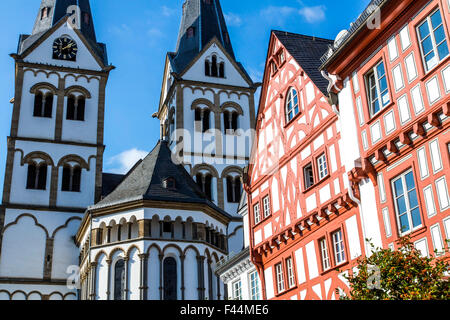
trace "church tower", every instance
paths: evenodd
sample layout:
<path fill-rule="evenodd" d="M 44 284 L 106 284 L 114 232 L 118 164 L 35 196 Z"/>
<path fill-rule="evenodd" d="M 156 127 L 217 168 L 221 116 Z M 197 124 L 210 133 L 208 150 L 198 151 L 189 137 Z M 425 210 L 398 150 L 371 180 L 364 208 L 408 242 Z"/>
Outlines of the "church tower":
<path fill-rule="evenodd" d="M 97 42 L 89 0 L 42 0 L 32 33 L 20 36 L 17 53 L 11 54 L 15 61 L 15 86 L 11 130 L 8 140 L 7 160 L 2 203 L 0 210 L 0 299 L 24 300 L 77 299 L 77 290 L 66 285 L 70 273 L 74 274 L 79 263 L 79 253 L 74 240 L 86 208 L 99 200 L 101 192 L 104 143 L 103 138 L 105 103 L 105 89 L 111 67 L 108 63 L 105 45 Z"/>
<path fill-rule="evenodd" d="M 242 190 L 240 178 L 249 160 L 252 140 L 252 132 L 255 126 L 255 107 L 254 94 L 257 88 L 243 67 L 236 59 L 219 0 L 186 0 L 183 5 L 182 19 L 178 37 L 176 51 L 167 53 L 159 107 L 158 111 L 154 116 L 161 121 L 161 136 L 168 141 L 172 150 L 210 200 L 228 213 L 239 218 L 236 214 Z M 228 231 L 229 241 L 229 251 L 240 252 L 242 248 L 242 222 L 231 223 Z"/>

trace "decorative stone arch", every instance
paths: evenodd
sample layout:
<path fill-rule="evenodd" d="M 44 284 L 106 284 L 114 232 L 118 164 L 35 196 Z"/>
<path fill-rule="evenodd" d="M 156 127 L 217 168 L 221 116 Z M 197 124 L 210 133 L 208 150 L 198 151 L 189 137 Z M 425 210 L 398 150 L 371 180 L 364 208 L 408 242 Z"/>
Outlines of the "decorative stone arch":
<path fill-rule="evenodd" d="M 214 95 L 215 95 L 215 91 L 213 89 L 209 88 L 196 87 L 188 85 L 187 85 L 183 87 L 183 89 L 186 88 L 190 88 L 192 92 L 192 94 L 195 94 L 195 91 L 199 90 L 200 91 L 205 95 L 207 91 L 209 91 Z"/>
<path fill-rule="evenodd" d="M 28 217 L 32 218 L 36 226 L 40 227 L 44 232 L 45 232 L 47 240 L 49 237 L 49 233 L 48 231 L 43 225 L 39 224 L 35 216 L 31 215 L 33 214 L 24 213 L 24 214 L 19 215 L 14 221 L 6 225 L 1 232 L 2 237 L 3 235 L 8 228 L 14 225 L 18 224 L 19 221 L 24 217 Z"/>
<path fill-rule="evenodd" d="M 67 300 L 67 297 L 71 296 L 75 296 L 73 297 L 76 298 L 76 294 L 71 292 L 66 293 L 63 297 L 64 300 Z"/>
<path fill-rule="evenodd" d="M 23 156 L 21 160 L 21 164 L 22 166 L 27 163 L 28 165 L 34 159 L 40 159 L 46 162 L 48 166 L 54 167 L 54 163 L 52 159 L 47 153 L 39 151 L 35 151 L 30 153 L 25 156 Z"/>
<path fill-rule="evenodd" d="M 238 95 L 237 96 L 239 100 L 240 100 L 242 96 L 246 96 L 248 98 L 251 96 L 248 93 L 244 92 L 240 92 L 233 90 L 223 90 L 223 89 L 219 91 L 218 94 L 219 95 L 223 93 L 225 93 L 227 95 L 228 99 L 230 99 L 232 94 Z"/>
<path fill-rule="evenodd" d="M 59 295 L 61 298 L 61 300 L 64 300 L 64 296 L 61 292 L 55 291 L 49 294 L 48 295 L 49 300 L 51 297 L 55 295 Z"/>
<path fill-rule="evenodd" d="M 243 116 L 244 114 L 244 112 L 241 106 L 238 104 L 234 102 L 230 101 L 223 103 L 221 107 L 220 108 L 222 113 L 226 110 L 224 109 L 230 108 L 234 110 L 239 115 Z"/>
<path fill-rule="evenodd" d="M 107 258 L 105 259 L 109 259 L 109 257 L 107 253 L 103 250 L 100 251 L 96 254 L 94 258 L 94 262 L 98 263 L 99 262 L 99 258 L 103 255 Z"/>
<path fill-rule="evenodd" d="M 206 164 L 199 164 L 195 166 L 194 167 L 192 170 L 192 176 L 194 176 L 198 173 L 203 170 L 209 171 L 209 172 L 213 177 L 218 178 L 220 177 L 217 170 L 213 166 Z"/>
<path fill-rule="evenodd" d="M 9 300 L 11 300 L 11 296 L 12 296 L 9 291 L 5 290 L 0 290 L 0 293 L 5 293 L 9 298 Z"/>
<path fill-rule="evenodd" d="M 83 220 L 79 217 L 72 217 L 68 219 L 65 223 L 65 224 L 60 226 L 56 228 L 52 234 L 51 238 L 54 238 L 56 234 L 56 233 L 62 229 L 68 228 L 67 227 L 71 221 L 78 220 L 81 222 Z"/>
<path fill-rule="evenodd" d="M 35 94 L 40 90 L 38 89 L 45 89 L 49 91 L 54 95 L 58 95 L 57 94 L 58 89 L 53 85 L 49 83 L 43 82 L 41 82 L 34 85 L 30 88 L 30 93 Z"/>
<path fill-rule="evenodd" d="M 129 257 L 132 250 L 135 249 L 136 249 L 139 255 L 141 254 L 141 250 L 140 249 L 137 245 L 134 244 L 130 246 L 126 252 L 126 257 Z"/>
<path fill-rule="evenodd" d="M 38 294 L 40 297 L 42 301 L 43 295 L 42 296 L 41 292 L 35 290 L 30 292 L 26 295 L 27 300 L 29 300 L 29 297 L 33 294 Z"/>
<path fill-rule="evenodd" d="M 217 264 L 220 260 L 216 252 L 213 252 L 211 256 L 211 258 L 214 258 L 214 262 Z"/>
<path fill-rule="evenodd" d="M 237 166 L 229 166 L 222 171 L 221 178 L 225 178 L 231 173 L 238 173 L 241 177 L 243 173 L 243 169 L 241 167 Z"/>
<path fill-rule="evenodd" d="M 191 105 L 191 110 L 194 110 L 198 108 L 200 104 L 201 105 L 205 105 L 212 111 L 216 112 L 217 110 L 216 105 L 215 107 L 214 103 L 207 99 L 203 98 L 199 98 L 199 99 L 194 100 Z"/>
<path fill-rule="evenodd" d="M 79 93 L 83 94 L 86 99 L 91 99 L 92 96 L 91 95 L 89 91 L 85 88 L 81 86 L 80 86 L 77 85 L 66 88 L 64 91 L 64 96 L 68 96 L 73 93 Z"/>
<path fill-rule="evenodd" d="M 86 169 L 88 171 L 90 170 L 89 165 L 83 158 L 78 155 L 74 154 L 70 154 L 66 156 L 65 156 L 60 159 L 59 159 L 57 167 L 61 167 L 68 162 L 75 162 L 79 164 L 82 169 Z"/>
<path fill-rule="evenodd" d="M 64 76 L 64 80 L 65 80 L 69 77 L 73 77 L 75 81 L 79 81 L 77 80 L 84 77 L 89 84 L 91 80 L 95 80 L 100 81 L 100 78 L 96 76 L 91 76 L 89 77 L 85 75 L 78 75 L 71 73 L 69 73 Z"/>
<path fill-rule="evenodd" d="M 230 238 L 235 235 L 237 235 L 238 232 L 237 231 L 244 228 L 242 227 L 244 226 L 240 225 L 236 227 L 232 233 L 228 235 L 228 238 Z"/>
<path fill-rule="evenodd" d="M 162 254 L 165 256 L 166 254 L 166 250 L 170 248 L 175 248 L 177 251 L 180 257 L 181 256 L 183 255 L 183 251 L 180 246 L 179 246 L 175 244 L 172 243 L 167 245 L 163 248 Z"/>
<path fill-rule="evenodd" d="M 152 244 L 147 248 L 146 253 L 149 254 L 150 254 L 150 252 L 152 248 L 156 248 L 158 252 L 158 255 L 162 255 L 163 251 L 161 249 L 158 244 L 152 243 L 154 244 Z"/>
<path fill-rule="evenodd" d="M 54 71 L 46 72 L 48 71 L 43 70 L 25 69 L 24 72 L 25 73 L 29 71 L 33 73 L 36 78 L 38 74 L 41 73 L 45 74 L 47 79 L 50 78 L 50 77 L 52 74 L 57 76 L 59 81 L 61 79 L 61 75 L 58 73 Z"/>
<path fill-rule="evenodd" d="M 114 256 L 117 252 L 122 252 L 124 256 L 123 258 L 127 258 L 128 257 L 127 252 L 128 251 L 126 251 L 121 247 L 117 247 L 113 249 L 110 253 L 108 257 L 109 260 L 112 260 Z"/>
<path fill-rule="evenodd" d="M 13 295 L 19 294 L 23 294 L 27 300 L 28 296 L 23 290 L 17 290 L 15 291 L 14 292 L 10 294 L 10 300 L 13 300 L 11 299 L 15 296 Z"/>
<path fill-rule="evenodd" d="M 200 253 L 198 249 L 199 248 L 194 247 L 196 246 L 190 245 L 186 247 L 183 251 L 183 255 L 185 256 L 190 249 L 194 251 L 198 257 L 199 255 L 200 257 Z"/>

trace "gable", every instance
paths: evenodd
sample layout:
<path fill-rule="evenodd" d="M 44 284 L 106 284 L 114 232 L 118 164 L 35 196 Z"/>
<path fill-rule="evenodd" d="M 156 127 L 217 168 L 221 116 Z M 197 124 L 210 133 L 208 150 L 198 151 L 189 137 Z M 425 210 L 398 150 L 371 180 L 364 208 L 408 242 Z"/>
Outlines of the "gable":
<path fill-rule="evenodd" d="M 225 51 L 222 46 L 217 43 L 217 41 L 212 41 L 209 46 L 199 54 L 199 55 L 187 69 L 182 76 L 184 80 L 190 80 L 211 83 L 244 87 L 249 87 L 250 85 L 243 70 L 239 66 Z M 223 78 L 208 76 L 205 75 L 205 62 L 207 59 L 211 62 L 213 56 L 216 56 L 218 63 L 224 62 L 225 72 L 225 77 Z"/>
<path fill-rule="evenodd" d="M 61 23 L 53 32 L 45 33 L 32 46 L 36 45 L 36 47 L 30 49 L 31 51 L 24 58 L 25 62 L 41 64 L 50 64 L 56 66 L 71 68 L 101 71 L 102 67 L 85 39 L 80 38 L 81 33 L 77 32 L 66 23 Z M 76 62 L 53 59 L 53 48 L 54 40 L 62 36 L 68 36 L 76 42 L 78 50 Z"/>

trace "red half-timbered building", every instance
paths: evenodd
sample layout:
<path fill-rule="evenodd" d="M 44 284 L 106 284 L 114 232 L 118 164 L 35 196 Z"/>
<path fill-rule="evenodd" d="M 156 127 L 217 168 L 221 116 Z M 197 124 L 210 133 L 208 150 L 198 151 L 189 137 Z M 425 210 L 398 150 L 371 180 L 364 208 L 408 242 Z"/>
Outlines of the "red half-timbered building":
<path fill-rule="evenodd" d="M 345 142 L 341 138 L 341 128 L 336 112 L 326 99 L 328 81 L 319 73 L 320 58 L 334 42 L 329 40 L 273 30 L 270 40 L 257 120 L 256 137 L 245 186 L 248 196 L 250 227 L 251 256 L 260 276 L 265 299 L 337 299 L 340 292 L 348 291 L 344 274 L 353 268 L 357 258 L 365 253 L 363 237 L 356 196 L 349 188 L 349 179 L 340 155 L 345 149 Z"/>
<path fill-rule="evenodd" d="M 377 246 L 396 249 L 398 237 L 409 236 L 423 255 L 448 258 L 448 243 L 450 228 L 450 202 L 449 198 L 450 164 L 449 152 L 450 148 L 450 40 L 449 36 L 450 0 L 374 0 L 368 8 L 350 30 L 341 34 L 335 46 L 324 55 L 321 68 L 329 79 L 330 98 L 339 114 L 341 122 L 346 124 L 341 133 L 346 148 L 340 151 L 344 154 L 344 164 L 354 187 L 361 195 L 361 217 L 365 225 L 364 232 Z"/>

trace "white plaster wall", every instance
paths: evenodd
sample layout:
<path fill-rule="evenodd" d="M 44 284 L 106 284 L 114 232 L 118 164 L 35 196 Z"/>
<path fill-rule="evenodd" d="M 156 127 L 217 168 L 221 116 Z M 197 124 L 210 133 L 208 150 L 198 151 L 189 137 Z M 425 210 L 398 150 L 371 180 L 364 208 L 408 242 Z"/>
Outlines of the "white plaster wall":
<path fill-rule="evenodd" d="M 129 267 L 129 286 L 128 299 L 131 300 L 139 300 L 140 298 L 140 289 L 139 291 L 140 283 L 140 273 L 141 275 L 140 266 L 140 258 L 138 257 L 139 253 L 137 249 L 132 249 L 132 250 L 129 255 L 130 258 L 128 264 L 129 264 L 128 269 Z"/>
<path fill-rule="evenodd" d="M 24 74 L 23 87 L 18 130 L 18 136 L 23 137 L 29 137 L 47 139 L 53 139 L 55 131 L 55 123 L 57 100 L 55 95 L 53 99 L 52 118 L 33 117 L 34 105 L 34 101 L 35 97 L 34 94 L 30 93 L 30 89 L 36 84 L 42 82 L 51 84 L 57 88 L 58 88 L 58 78 L 57 74 L 52 74 L 47 78 L 47 74 L 40 72 L 35 76 L 32 71 L 25 71 Z"/>
<path fill-rule="evenodd" d="M 76 234 L 80 225 L 81 220 L 75 219 L 69 222 L 67 226 L 57 231 L 54 240 L 54 245 L 52 271 L 52 279 L 66 279 L 69 275 L 67 272 L 67 268 L 70 266 L 78 266 L 78 262 L 79 250 L 75 244 L 73 238 Z"/>
<path fill-rule="evenodd" d="M 378 214 L 377 210 L 378 210 L 375 192 L 375 189 L 372 183 L 368 179 L 360 183 L 361 205 L 359 209 L 361 214 L 362 221 L 362 225 L 364 230 L 364 235 L 363 235 L 365 239 L 370 239 L 372 244 L 376 247 L 382 247 L 381 233 L 381 229 L 379 223 Z M 371 254 L 371 252 L 367 252 L 367 256 Z"/>
<path fill-rule="evenodd" d="M 342 141 L 345 141 L 345 150 L 341 150 L 341 158 L 342 162 L 345 166 L 346 172 L 351 171 L 355 167 L 354 163 L 356 159 L 360 158 L 360 154 L 358 137 L 356 123 L 360 123 L 356 119 L 354 112 L 352 93 L 350 85 L 350 80 L 347 78 L 344 82 L 344 88 L 339 94 L 340 115 L 341 137 Z"/>
<path fill-rule="evenodd" d="M 65 67 L 100 71 L 101 69 L 99 65 L 95 59 L 72 28 L 71 28 L 65 23 L 51 35 L 24 59 L 26 62 L 37 63 L 41 63 L 45 64 L 49 63 L 53 65 Z M 55 60 L 52 58 L 53 52 L 53 48 L 52 50 L 54 40 L 63 35 L 67 35 L 73 39 L 77 44 L 78 49 L 77 60 L 75 62 L 59 60 Z"/>
<path fill-rule="evenodd" d="M 46 234 L 42 227 L 36 225 L 34 219 L 28 216 L 24 216 L 18 220 L 17 224 L 10 226 L 4 230 L 2 246 L 2 254 L 0 258 L 0 273 L 1 277 L 23 278 L 42 278 L 43 276 L 46 239 Z"/>
<path fill-rule="evenodd" d="M 236 68 L 232 65 L 231 61 L 227 58 L 221 49 L 215 44 L 214 44 L 208 48 L 192 67 L 183 75 L 183 79 L 190 80 L 221 84 L 239 86 L 244 87 L 248 87 L 248 84 L 241 75 Z M 219 61 L 223 60 L 225 63 L 225 78 L 221 78 L 211 77 L 205 76 L 205 61 L 206 57 L 211 57 L 214 53 L 217 57 Z"/>
<path fill-rule="evenodd" d="M 99 300 L 107 300 L 108 272 L 108 266 L 106 262 L 107 258 L 106 255 L 102 254 L 99 258 L 97 262 L 96 279 L 96 299 Z"/>
<path fill-rule="evenodd" d="M 197 291 L 198 283 L 198 274 L 196 266 L 197 266 L 197 253 L 192 249 L 188 249 L 186 253 L 185 266 L 189 266 L 185 270 L 185 300 L 198 300 L 198 289 Z"/>
<path fill-rule="evenodd" d="M 148 300 L 160 300 L 160 296 L 159 285 L 160 281 L 159 258 L 159 254 L 157 249 L 153 248 L 149 251 L 148 270 L 148 282 L 149 286 L 148 293 Z"/>
<path fill-rule="evenodd" d="M 231 222 L 229 225 L 229 235 L 230 235 L 228 239 L 228 252 L 230 253 L 235 252 L 233 253 L 238 253 L 242 251 L 243 247 L 244 240 L 243 238 L 244 234 L 243 233 L 242 222 Z"/>

